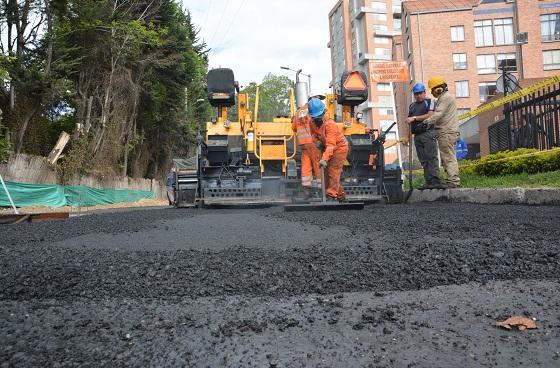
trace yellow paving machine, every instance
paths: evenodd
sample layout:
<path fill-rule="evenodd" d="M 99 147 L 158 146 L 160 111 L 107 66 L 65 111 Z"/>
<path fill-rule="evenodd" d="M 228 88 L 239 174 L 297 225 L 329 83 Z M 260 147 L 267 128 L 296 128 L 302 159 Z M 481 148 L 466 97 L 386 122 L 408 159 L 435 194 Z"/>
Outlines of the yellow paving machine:
<path fill-rule="evenodd" d="M 187 160 L 175 160 L 175 203 L 176 207 L 193 206 L 215 206 L 268 205 L 292 203 L 301 197 L 301 188 L 299 154 L 295 135 L 292 130 L 290 118 L 281 117 L 262 123 L 258 118 L 259 93 L 257 88 L 255 101 L 249 101 L 249 95 L 240 92 L 232 70 L 224 68 L 210 70 L 207 76 L 207 99 L 216 112 L 209 121 L 201 125 L 197 156 Z M 347 72 L 343 77 L 341 95 L 327 94 L 325 99 L 330 117 L 336 115 L 337 104 L 342 106 L 342 119 L 339 123 L 350 143 L 350 151 L 342 179 L 345 190 L 350 201 L 400 201 L 402 197 L 402 182 L 400 169 L 390 171 L 384 170 L 384 143 L 386 133 L 368 130 L 355 113 L 355 106 L 367 100 L 367 86 L 363 75 L 359 75 L 363 84 L 360 88 L 366 92 L 359 92 L 352 83 L 344 85 L 349 77 L 355 78 L 356 72 Z M 296 97 L 293 89 L 290 94 L 290 109 L 293 116 L 296 108 Z M 231 121 L 227 110 L 237 105 L 237 117 L 236 121 Z M 302 100 L 302 96 L 298 96 L 297 101 Z"/>

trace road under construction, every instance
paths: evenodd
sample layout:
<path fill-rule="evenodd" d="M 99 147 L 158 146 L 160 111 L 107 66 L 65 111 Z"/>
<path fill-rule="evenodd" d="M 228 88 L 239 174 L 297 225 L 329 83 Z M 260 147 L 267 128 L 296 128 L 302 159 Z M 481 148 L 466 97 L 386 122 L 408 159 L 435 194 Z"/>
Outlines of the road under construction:
<path fill-rule="evenodd" d="M 350 92 L 341 97 L 325 94 L 326 108 L 333 116 L 341 110 L 341 118 L 335 122 L 351 145 L 340 178 L 350 204 L 360 203 L 359 212 L 343 203 L 328 203 L 338 210 L 328 212 L 320 190 L 308 199 L 302 196 L 301 158 L 290 119 L 281 117 L 265 123 L 258 120 L 258 97 L 251 103 L 246 94 L 238 93 L 232 70 L 220 68 L 208 75 L 208 96 L 217 113 L 200 127 L 197 156 L 175 160 L 174 205 L 167 208 L 130 209 L 72 215 L 65 221 L 28 222 L 0 227 L 0 367 L 86 366 L 111 367 L 181 366 L 185 367 L 560 367 L 560 206 L 489 205 L 457 203 L 403 204 L 402 172 L 384 167 L 384 133 L 367 130 L 353 108 L 364 99 L 364 77 L 348 71 L 340 82 Z M 296 91 L 291 95 L 292 115 L 308 100 Z M 508 331 L 500 321 L 530 321 Z M 284 211 L 289 206 L 308 206 L 309 211 Z M 228 116 L 228 108 L 237 105 L 237 119 Z"/>
<path fill-rule="evenodd" d="M 439 203 L 408 205 L 372 204 L 361 211 L 285 212 L 279 207 L 259 209 L 155 209 L 116 211 L 73 217 L 65 221 L 8 225 L 1 227 L 0 260 L 0 360 L 5 367 L 85 366 L 280 367 L 557 367 L 560 361 L 560 280 L 560 207 L 550 206 L 479 205 Z M 517 315 L 534 318 L 538 329 L 521 331 L 498 328 L 495 323 Z"/>

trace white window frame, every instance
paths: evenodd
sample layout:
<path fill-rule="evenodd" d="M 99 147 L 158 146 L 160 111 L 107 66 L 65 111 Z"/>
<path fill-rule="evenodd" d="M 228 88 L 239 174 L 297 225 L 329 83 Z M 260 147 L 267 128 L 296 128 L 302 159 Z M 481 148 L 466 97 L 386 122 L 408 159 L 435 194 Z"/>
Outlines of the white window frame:
<path fill-rule="evenodd" d="M 514 53 L 499 53 L 501 54 L 496 54 L 496 63 L 497 67 L 499 67 L 502 60 L 515 60 L 516 64 L 515 69 L 506 69 L 507 71 L 516 72 L 517 70 L 517 61 L 516 54 Z"/>
<path fill-rule="evenodd" d="M 474 22 L 475 42 L 475 47 L 481 47 L 494 46 L 493 37 L 493 29 L 492 20 L 479 20 Z"/>
<path fill-rule="evenodd" d="M 374 23 L 373 28 L 374 32 L 384 32 L 388 31 L 388 27 L 387 25 L 375 24 Z"/>
<path fill-rule="evenodd" d="M 469 82 L 468 80 L 463 80 L 459 81 L 455 81 L 455 87 L 456 91 L 455 92 L 455 96 L 458 98 L 466 98 L 470 97 L 470 93 Z"/>
<path fill-rule="evenodd" d="M 391 44 L 391 38 L 389 37 L 379 36 L 375 36 L 374 39 L 374 43 L 381 44 Z"/>
<path fill-rule="evenodd" d="M 370 8 L 374 9 L 372 10 L 382 11 L 386 11 L 387 9 L 387 4 L 383 2 L 376 1 L 372 1 L 370 4 Z"/>
<path fill-rule="evenodd" d="M 481 87 L 485 87 L 494 86 L 492 87 L 496 88 L 496 83 L 494 82 L 479 82 L 478 84 L 479 88 L 480 102 L 484 103 L 485 102 L 491 97 L 494 95 L 485 95 L 481 94 L 480 91 Z M 484 97 L 488 96 L 488 98 L 483 98 L 483 95 Z"/>
<path fill-rule="evenodd" d="M 372 15 L 372 19 L 376 21 L 385 22 L 387 22 L 387 14 L 381 13 L 373 13 Z"/>
<path fill-rule="evenodd" d="M 544 70 L 556 70 L 560 69 L 560 50 L 543 50 L 543 66 Z"/>
<path fill-rule="evenodd" d="M 452 54 L 453 62 L 453 69 L 456 70 L 464 70 L 468 69 L 467 57 L 467 53 L 454 53 Z"/>
<path fill-rule="evenodd" d="M 513 18 L 500 18 L 493 21 L 494 25 L 495 41 L 495 46 L 511 45 L 515 44 L 514 43 L 514 37 Z"/>
<path fill-rule="evenodd" d="M 390 83 L 386 83 L 380 82 L 381 83 L 377 83 L 377 91 L 384 92 L 390 92 L 392 91 Z"/>
<path fill-rule="evenodd" d="M 560 41 L 560 13 L 553 13 L 551 14 L 546 14 L 540 15 L 541 35 L 541 41 L 545 42 L 549 42 Z"/>
<path fill-rule="evenodd" d="M 477 70 L 478 74 L 492 74 L 496 73 L 496 58 L 494 54 L 483 54 L 481 55 L 477 55 Z"/>
<path fill-rule="evenodd" d="M 451 41 L 454 42 L 461 42 L 465 41 L 465 34 L 464 27 L 465 26 L 462 25 L 458 26 L 453 26 L 449 29 L 451 29 Z"/>

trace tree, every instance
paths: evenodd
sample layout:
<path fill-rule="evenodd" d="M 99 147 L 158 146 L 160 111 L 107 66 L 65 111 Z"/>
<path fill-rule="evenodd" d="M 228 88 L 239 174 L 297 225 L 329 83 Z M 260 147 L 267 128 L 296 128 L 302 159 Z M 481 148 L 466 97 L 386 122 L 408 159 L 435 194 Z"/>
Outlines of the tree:
<path fill-rule="evenodd" d="M 259 86 L 259 104 L 258 121 L 272 121 L 272 119 L 278 116 L 288 116 L 290 113 L 290 90 L 293 86 L 293 82 L 286 76 L 278 76 L 268 73 L 263 79 L 262 83 Z M 253 109 L 255 100 L 257 83 L 252 82 L 241 91 L 248 94 L 251 105 L 250 108 Z"/>

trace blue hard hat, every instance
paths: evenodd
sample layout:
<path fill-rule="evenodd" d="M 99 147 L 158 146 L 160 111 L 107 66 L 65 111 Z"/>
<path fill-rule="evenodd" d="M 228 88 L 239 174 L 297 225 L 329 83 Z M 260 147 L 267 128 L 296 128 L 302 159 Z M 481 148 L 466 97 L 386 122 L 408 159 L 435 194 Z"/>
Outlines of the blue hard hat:
<path fill-rule="evenodd" d="M 426 91 L 426 87 L 421 83 L 416 83 L 413 87 L 412 89 L 413 93 L 421 93 Z"/>
<path fill-rule="evenodd" d="M 316 98 L 312 98 L 309 102 L 308 105 L 308 110 L 309 114 L 312 118 L 316 118 L 324 114 L 325 110 L 325 105 L 320 99 Z"/>

